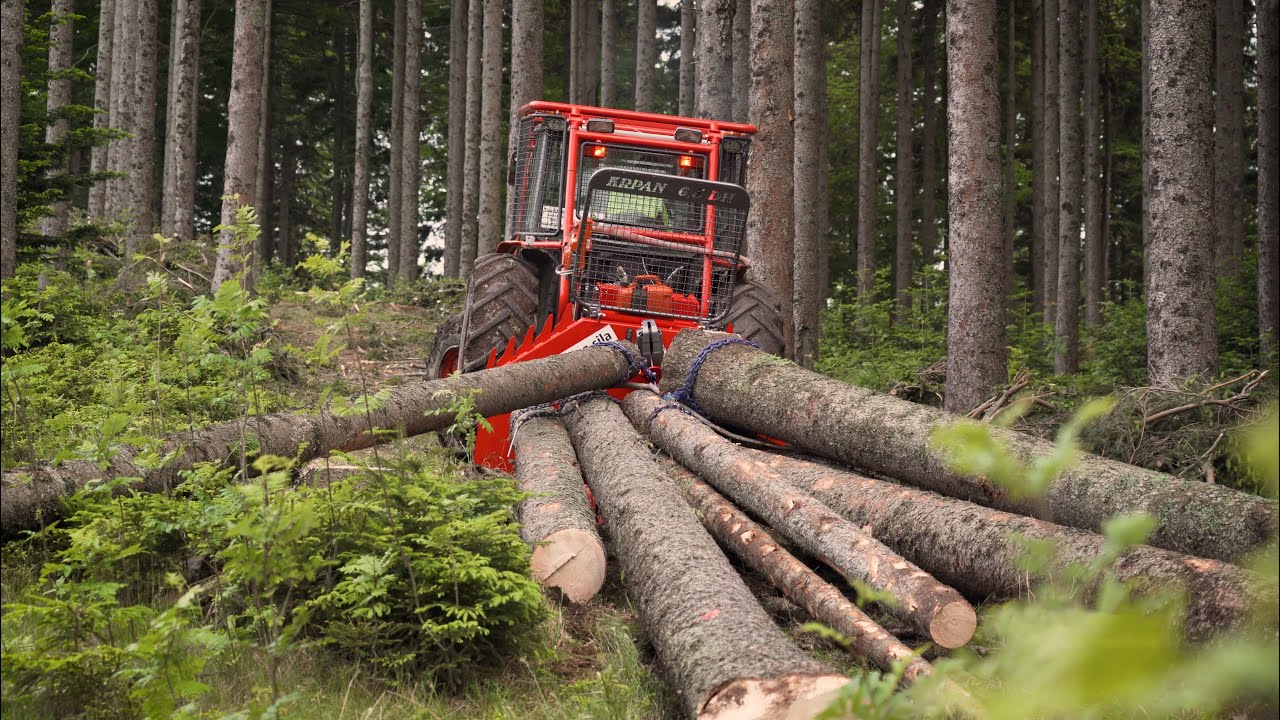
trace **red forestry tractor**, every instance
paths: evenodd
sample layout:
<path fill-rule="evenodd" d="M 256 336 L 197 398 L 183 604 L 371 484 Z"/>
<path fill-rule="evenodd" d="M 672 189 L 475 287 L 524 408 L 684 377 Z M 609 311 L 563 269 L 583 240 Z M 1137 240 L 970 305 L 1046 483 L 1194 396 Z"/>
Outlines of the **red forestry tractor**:
<path fill-rule="evenodd" d="M 523 106 L 508 179 L 510 199 L 506 238 L 493 253 L 478 257 L 469 280 L 465 311 L 442 324 L 428 358 L 428 377 L 440 377 L 544 357 L 604 341 L 625 339 L 637 344 L 651 370 L 658 370 L 665 349 L 680 330 L 692 327 L 730 329 L 773 353 L 782 353 L 782 326 L 778 301 L 747 278 L 749 264 L 741 256 L 750 201 L 743 186 L 753 125 L 539 101 Z M 476 441 L 475 462 L 509 470 L 508 416 L 488 417 L 493 431 L 481 431 Z"/>

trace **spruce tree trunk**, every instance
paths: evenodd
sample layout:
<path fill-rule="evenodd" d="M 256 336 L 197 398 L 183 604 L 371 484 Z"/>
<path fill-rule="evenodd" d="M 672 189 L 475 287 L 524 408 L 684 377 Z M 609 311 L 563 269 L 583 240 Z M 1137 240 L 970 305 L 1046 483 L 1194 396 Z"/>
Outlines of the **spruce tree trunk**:
<path fill-rule="evenodd" d="M 1079 316 L 1083 178 L 1081 114 L 1082 77 L 1081 48 L 1081 19 L 1079 2 L 1062 2 L 1060 22 L 1059 99 L 1060 158 L 1058 263 L 1059 271 L 1057 307 L 1055 311 L 1055 332 L 1058 350 L 1055 354 L 1055 373 L 1064 375 L 1077 373 L 1079 364 Z"/>
<path fill-rule="evenodd" d="M 423 30 L 421 0 L 409 0 L 406 7 L 404 72 L 401 152 L 401 178 L 399 250 L 398 276 L 405 283 L 415 281 L 420 275 L 418 259 L 421 248 L 419 236 L 419 207 L 421 176 L 421 49 Z M 500 122 L 500 117 L 495 117 L 494 122 Z"/>
<path fill-rule="evenodd" d="M 1045 323 L 1056 330 L 1056 312 L 1058 300 L 1060 239 L 1060 162 L 1061 158 L 1060 87 L 1060 41 L 1059 20 L 1060 0 L 1044 0 L 1044 107 L 1045 135 L 1044 151 L 1045 171 L 1043 187 L 1045 193 L 1043 204 L 1045 273 L 1043 309 Z"/>
<path fill-rule="evenodd" d="M 657 60 L 656 41 L 656 0 L 637 0 L 636 53 L 636 59 L 634 109 L 641 111 L 654 111 L 655 74 L 655 64 Z"/>
<path fill-rule="evenodd" d="M 594 106 L 599 106 L 599 86 L 598 82 L 601 64 L 601 56 L 597 50 L 601 47 L 601 19 L 598 1 L 588 2 L 586 17 L 586 29 L 584 51 L 584 62 L 583 66 L 584 76 L 585 103 Z"/>
<path fill-rule="evenodd" d="M 881 13 L 884 0 L 864 0 L 861 15 L 862 20 L 859 64 L 860 68 L 858 190 L 858 212 L 856 265 L 858 296 L 867 302 L 871 302 L 874 291 L 876 264 L 878 172 L 877 125 L 879 110 L 879 52 L 881 28 Z"/>
<path fill-rule="evenodd" d="M 948 83 L 949 191 L 949 282 L 946 409 L 963 414 L 980 403 L 1007 379 L 1007 352 L 1004 322 L 1003 241 L 1000 195 L 1000 105 L 996 77 L 992 69 L 997 68 L 995 0 L 967 4 L 954 2 L 947 7 L 946 36 Z"/>
<path fill-rule="evenodd" d="M 766 576 L 771 584 L 816 620 L 837 631 L 846 638 L 852 651 L 869 659 L 884 671 L 890 671 L 896 663 L 909 657 L 913 651 L 868 616 L 835 587 L 826 582 L 803 562 L 775 542 L 767 530 L 752 520 L 709 485 L 675 463 L 668 461 L 663 466 L 710 533 L 747 565 Z M 902 677 L 905 682 L 911 683 L 932 673 L 932 665 L 917 656 L 908 662 Z"/>
<path fill-rule="evenodd" d="M 1209 379 L 1217 370 L 1217 340 L 1215 300 L 1213 189 L 1213 106 L 1211 81 L 1213 25 L 1212 9 L 1206 0 L 1150 0 L 1150 172 L 1144 189 L 1150 233 L 1148 243 L 1146 289 L 1149 381 L 1156 386 L 1177 387 L 1197 376 Z"/>
<path fill-rule="evenodd" d="M 449 50 L 448 149 L 447 151 L 445 243 L 443 273 L 445 278 L 460 278 L 461 251 L 463 232 L 463 189 L 465 170 L 467 56 L 467 0 L 451 0 Z"/>
<path fill-rule="evenodd" d="M 757 128 L 747 173 L 747 186 L 755 206 L 766 211 L 750 213 L 746 233 L 748 253 L 753 263 L 752 273 L 755 281 L 785 303 L 793 303 L 795 243 L 793 103 L 794 99 L 794 4 L 792 0 L 752 0 L 752 36 L 754 44 L 751 60 L 752 83 L 750 99 L 750 120 Z M 795 356 L 795 318 L 793 312 L 783 312 L 781 317 L 786 358 Z"/>
<path fill-rule="evenodd" d="M 663 670 L 691 718 L 744 717 L 785 717 L 789 703 L 828 693 L 849 681 L 794 647 L 762 609 L 693 512 L 614 401 L 597 397 L 581 402 L 564 417 L 582 468 L 603 515 L 618 558 L 624 581 Z"/>
<path fill-rule="evenodd" d="M 586 0 L 569 0 L 569 37 L 565 39 L 569 50 L 569 67 L 568 76 L 569 86 L 568 99 L 570 103 L 581 103 L 584 91 L 583 70 L 585 47 L 585 16 Z"/>
<path fill-rule="evenodd" d="M 264 15 L 259 126 L 257 133 L 257 166 L 253 203 L 258 219 L 259 232 L 254 255 L 254 266 L 264 271 L 273 258 L 274 247 L 271 217 L 271 199 L 274 170 L 272 158 L 273 144 L 271 140 L 272 67 L 271 62 L 273 35 L 274 0 L 267 0 Z M 343 84 L 340 77 L 333 85 L 335 96 L 335 128 L 340 128 L 343 111 Z M 333 177 L 335 184 L 339 184 L 339 143 L 335 142 Z M 338 215 L 342 206 L 340 193 L 335 195 L 333 204 Z M 340 67 L 343 56 L 335 35 L 335 51 Z M 339 231 L 332 234 L 336 241 L 343 236 Z"/>
<path fill-rule="evenodd" d="M 732 82 L 733 94 L 731 119 L 738 122 L 749 122 L 750 112 L 749 101 L 751 82 L 751 0 L 737 0 L 733 17 Z"/>
<path fill-rule="evenodd" d="M 278 205 L 278 224 L 277 241 L 283 265 L 291 268 L 296 262 L 296 241 L 294 237 L 292 218 L 293 197 L 296 181 L 298 160 L 296 143 L 292 132 L 286 127 L 282 132 L 281 163 L 281 172 L 277 189 Z"/>
<path fill-rule="evenodd" d="M 922 46 L 922 119 L 923 125 L 921 149 L 921 264 L 926 267 L 934 265 L 939 230 L 936 217 L 938 136 L 937 87 L 937 19 L 942 6 L 942 0 L 925 0 L 921 38 Z"/>
<path fill-rule="evenodd" d="M 467 76 L 465 122 L 466 129 L 464 158 L 462 242 L 460 256 L 460 277 L 464 280 L 470 276 L 478 251 L 478 222 L 480 183 L 481 94 L 483 34 L 483 0 L 469 0 L 468 11 L 467 58 Z"/>
<path fill-rule="evenodd" d="M 222 231 L 212 283 L 212 291 L 244 269 L 242 256 L 254 250 L 237 246 L 233 228 L 238 207 L 253 203 L 257 172 L 258 148 L 257 135 L 260 125 L 263 47 L 267 0 L 236 0 L 234 44 L 231 84 L 228 106 L 228 135 L 224 169 L 223 199 L 220 222 L 226 229 Z"/>
<path fill-rule="evenodd" d="M 351 277 L 364 278 L 367 262 L 367 232 L 372 103 L 373 91 L 373 9 L 372 0 L 360 0 L 358 54 L 356 77 L 356 122 L 354 147 L 351 249 Z M 452 76 L 457 72 L 455 64 L 451 69 L 450 122 L 453 120 L 454 105 Z M 451 208 L 455 201 L 451 183 L 447 195 Z M 450 150 L 453 150 L 454 132 L 452 125 L 450 131 Z M 450 164 L 449 183 L 455 174 Z M 455 17 L 453 25 L 458 25 Z M 453 227 L 450 222 L 446 227 Z M 461 4 L 459 0 L 454 5 Z"/>
<path fill-rule="evenodd" d="M 1100 144 L 1099 73 L 1098 47 L 1100 32 L 1098 13 L 1098 0 L 1085 0 L 1084 53 L 1084 218 L 1085 240 L 1084 276 L 1085 296 L 1085 323 L 1087 328 L 1098 328 L 1102 323 L 1102 306 L 1105 296 L 1105 256 L 1106 246 L 1103 233 L 1104 215 L 1107 211 L 1102 183 L 1102 164 Z"/>
<path fill-rule="evenodd" d="M 895 187 L 896 213 L 896 246 L 894 272 L 894 289 L 898 304 L 898 318 L 904 318 L 911 309 L 912 301 L 911 290 L 913 281 L 915 244 L 912 226 L 912 209 L 914 197 L 913 176 L 913 117 L 912 108 L 913 80 L 911 57 L 913 43 L 912 26 L 913 0 L 898 0 L 897 13 L 897 137 Z"/>
<path fill-rule="evenodd" d="M 624 411 L 635 426 L 642 429 L 657 446 L 815 558 L 834 569 L 851 583 L 861 582 L 878 591 L 893 595 L 895 602 L 884 604 L 883 609 L 913 627 L 924 637 L 946 649 L 967 644 L 976 627 L 976 615 L 971 607 L 955 590 L 940 583 L 852 523 L 839 517 L 822 503 L 788 485 L 787 478 L 695 418 L 681 412 L 681 406 L 665 402 L 652 393 L 634 391 L 623 402 Z"/>
<path fill-rule="evenodd" d="M 46 108 L 50 119 L 46 128 L 45 142 L 55 146 L 62 145 L 66 140 L 71 128 L 70 120 L 64 113 L 64 109 L 72 103 L 72 80 L 67 71 L 72 67 L 75 4 L 74 0 L 53 0 L 50 9 L 52 17 L 48 41 L 48 66 L 49 78 L 47 88 Z M 58 200 L 52 203 L 50 215 L 41 219 L 41 233 L 47 236 L 58 237 L 64 236 L 68 228 L 70 207 L 66 200 Z M 67 173 L 69 156 L 57 161 L 47 172 L 51 179 Z"/>
<path fill-rule="evenodd" d="M 141 238 L 150 236 L 156 228 L 154 217 L 156 148 L 155 130 L 156 112 L 156 86 L 158 47 L 157 27 L 158 17 L 157 0 L 137 0 L 135 20 L 129 31 L 136 36 L 136 58 L 134 84 L 135 109 L 134 120 L 134 146 L 130 172 L 132 184 L 131 205 L 134 221 L 134 232 L 129 238 L 134 245 Z"/>
<path fill-rule="evenodd" d="M 1017 231 L 1016 214 L 1016 189 L 1015 164 L 1017 148 L 1017 56 L 1015 39 L 1017 10 L 1015 0 L 1010 0 L 1006 5 L 1006 57 L 1004 137 L 1004 181 L 1002 187 L 1004 239 L 1003 260 L 1004 293 L 1007 301 L 1012 295 L 1015 285 L 1014 255 Z"/>
<path fill-rule="evenodd" d="M 693 117 L 696 99 L 695 92 L 695 67 L 694 54 L 697 11 L 694 0 L 680 0 L 680 25 L 679 108 L 678 113 L 682 116 Z M 605 0 L 604 5 L 607 32 L 612 33 L 609 23 L 617 21 L 612 16 L 614 12 L 614 0 Z M 605 93 L 605 86 L 612 81 L 604 73 L 602 64 L 602 99 Z M 603 45 L 602 54 L 608 59 L 611 45 Z M 612 96 L 611 88 L 608 96 Z"/>
<path fill-rule="evenodd" d="M 1280 36 L 1280 15 L 1277 0 L 1259 0 L 1257 5 L 1258 139 L 1258 278 L 1260 353 L 1263 362 L 1276 362 L 1277 335 L 1280 331 L 1280 314 L 1277 300 L 1280 295 L 1277 268 L 1280 263 Z"/>
<path fill-rule="evenodd" d="M 617 104 L 617 53 L 618 21 L 616 0 L 603 0 L 601 22 L 600 65 L 600 106 L 612 108 Z M 692 62 L 686 63 L 686 59 L 691 57 L 692 51 L 686 54 L 683 18 L 683 13 L 692 7 L 692 0 L 683 0 L 681 4 L 682 18 L 681 55 L 681 113 L 684 114 L 684 81 L 685 65 L 691 73 L 693 68 Z M 691 32 L 688 39 L 692 40 Z"/>
<path fill-rule="evenodd" d="M 512 434 L 511 442 L 516 464 L 515 477 L 521 491 L 530 494 L 517 508 L 522 540 L 534 546 L 530 562 L 534 578 L 545 587 L 554 588 L 574 604 L 586 603 L 600 591 L 606 576 L 606 553 L 596 528 L 596 517 L 587 497 L 583 477 L 567 431 L 559 419 L 551 417 L 533 417 L 527 420 L 516 420 L 518 430 Z"/>
<path fill-rule="evenodd" d="M 113 64 L 115 17 L 117 0 L 101 0 L 99 15 L 99 32 L 94 63 L 95 90 L 94 97 L 94 106 L 99 112 L 94 115 L 93 126 L 97 131 L 110 127 L 111 69 Z M 88 214 L 91 219 L 104 219 L 107 181 L 98 181 L 89 188 Z M 90 150 L 90 173 L 100 173 L 107 169 L 108 149 L 106 145 L 97 145 Z"/>
<path fill-rule="evenodd" d="M 407 0 L 394 0 L 393 11 L 393 60 L 391 105 L 390 152 L 388 162 L 388 188 L 387 286 L 391 287 L 398 283 L 400 275 L 401 222 L 403 213 L 402 199 L 404 187 L 403 172 L 404 103 L 406 24 Z M 477 60 L 476 83 L 478 89 L 479 69 Z M 472 5 L 477 5 L 484 0 L 472 0 Z"/>
<path fill-rule="evenodd" d="M 13 278 L 16 271 L 17 223 L 16 209 L 19 133 L 21 118 L 21 51 L 23 43 L 24 4 L 23 0 L 4 0 L 0 10 L 0 279 Z"/>
<path fill-rule="evenodd" d="M 1225 278 L 1238 276 L 1244 253 L 1244 178 L 1246 159 L 1244 128 L 1244 84 L 1243 79 L 1244 39 L 1244 17 L 1243 0 L 1215 0 L 1216 47 L 1214 53 L 1216 61 L 1214 104 L 1214 210 L 1215 252 L 1219 275 Z"/>
<path fill-rule="evenodd" d="M 735 6 L 735 0 L 702 0 L 698 6 L 697 35 L 697 77 L 695 101 L 695 112 L 698 117 L 720 119 L 731 118 L 733 114 L 735 77 L 740 68 L 734 65 L 732 37 Z"/>
<path fill-rule="evenodd" d="M 507 147 L 515 152 L 519 141 L 519 112 L 522 105 L 541 98 L 543 83 L 543 49 L 544 15 L 543 3 L 532 0 L 515 0 L 512 7 L 512 26 L 510 78 L 509 126 Z M 508 192 L 506 200 L 506 217 L 509 222 L 514 215 L 511 211 L 515 200 L 515 192 Z M 513 225 L 506 225 L 505 237 L 512 237 L 516 231 Z"/>
<path fill-rule="evenodd" d="M 1277 525 L 1277 502 L 1212 484 L 1188 481 L 1085 453 L 1080 454 L 1074 467 L 1062 472 L 1039 500 L 1019 500 L 981 478 L 969 477 L 950 470 L 945 453 L 931 446 L 930 436 L 935 428 L 962 420 L 959 416 L 836 381 L 776 359 L 765 362 L 761 352 L 738 345 L 716 349 L 700 368 L 692 397 L 710 418 L 792 443 L 802 450 L 951 496 L 1077 528 L 1098 531 L 1105 520 L 1121 512 L 1146 511 L 1160 522 L 1149 540 L 1152 545 L 1209 558 L 1235 560 L 1273 539 Z M 695 356 L 724 334 L 689 330 L 678 335 L 664 358 L 662 390 L 671 392 L 683 384 Z M 1019 433 L 993 427 L 992 434 L 1026 465 L 1055 451 L 1052 443 Z"/>
<path fill-rule="evenodd" d="M 232 466 L 238 459 L 242 440 L 253 441 L 259 455 L 275 455 L 295 459 L 300 466 L 333 450 L 354 451 L 387 441 L 387 434 L 373 432 L 374 428 L 401 430 L 406 437 L 444 429 L 455 421 L 448 408 L 460 398 L 473 394 L 477 414 L 491 416 L 618 384 L 634 374 L 626 357 L 616 349 L 600 346 L 522 363 L 390 389 L 381 407 L 369 413 L 289 412 L 250 417 L 168 436 L 157 457 L 170 458 L 157 468 L 148 463 L 146 451 L 122 447 L 105 469 L 94 462 L 79 460 L 7 470 L 2 475 L 4 502 L 0 507 L 0 536 L 11 538 L 16 532 L 35 529 L 61 515 L 63 499 L 94 479 L 124 477 L 141 478 L 141 483 L 118 492 L 160 492 L 182 483 L 184 473 L 203 461 Z M 360 399 L 350 401 L 359 408 Z"/>
<path fill-rule="evenodd" d="M 134 28 L 137 0 L 116 0 L 114 23 L 113 63 L 111 67 L 110 126 L 131 134 L 134 126 L 135 89 L 133 81 L 137 52 Z M 133 137 L 121 137 L 111 141 L 108 147 L 107 169 L 119 175 L 106 181 L 105 206 L 104 215 L 109 218 L 117 219 L 126 225 L 121 232 L 127 237 L 132 188 L 129 163 L 133 153 L 134 141 Z"/>
<path fill-rule="evenodd" d="M 1044 281 L 1046 259 L 1044 253 L 1046 240 L 1045 231 L 1045 174 L 1046 170 L 1045 141 L 1046 127 L 1044 113 L 1045 98 L 1044 83 L 1044 0 L 1033 0 L 1031 15 L 1031 106 L 1030 110 L 1032 157 L 1031 164 L 1032 186 L 1031 202 L 1032 226 L 1030 257 L 1030 282 L 1033 311 L 1043 313 L 1045 292 Z"/>
<path fill-rule="evenodd" d="M 827 141 L 826 113 L 824 108 L 826 77 L 825 44 L 822 28 L 821 0 L 795 0 L 794 72 L 795 76 L 794 124 L 794 189 L 795 225 L 794 298 L 795 358 L 803 367 L 812 368 L 817 361 L 823 288 L 821 277 L 821 257 L 824 253 L 825 215 L 822 178 L 826 175 L 824 151 Z"/>
<path fill-rule="evenodd" d="M 501 200 L 503 177 L 502 118 L 503 0 L 485 0 L 483 54 L 480 154 L 479 158 L 478 253 L 482 255 L 492 253 L 503 238 L 504 210 Z"/>
<path fill-rule="evenodd" d="M 1101 535 L 1001 511 L 829 467 L 775 455 L 752 452 L 801 491 L 809 493 L 927 571 L 971 597 L 998 601 L 1014 597 L 1032 597 L 1036 589 L 1032 581 L 1060 577 L 1073 565 L 1089 565 L 1103 560 L 1110 553 Z M 1252 611 L 1276 593 L 1275 585 L 1229 563 L 1186 555 L 1146 545 L 1136 545 L 1109 563 L 1109 568 L 1120 581 L 1137 583 L 1141 593 L 1171 589 L 1187 593 L 1189 600 L 1182 630 L 1188 637 L 1198 640 L 1247 626 Z M 1056 552 L 1047 566 L 1030 576 L 1022 562 L 1028 553 L 1024 539 L 1051 543 Z M 1092 597 L 1101 587 L 1095 582 L 1078 590 Z"/>
<path fill-rule="evenodd" d="M 194 213 L 196 178 L 197 113 L 199 90 L 199 58 L 201 39 L 201 0 L 174 0 L 173 45 L 170 51 L 169 88 L 165 144 L 164 186 L 161 194 L 162 212 L 161 232 L 167 237 L 190 240 L 194 237 Z"/>

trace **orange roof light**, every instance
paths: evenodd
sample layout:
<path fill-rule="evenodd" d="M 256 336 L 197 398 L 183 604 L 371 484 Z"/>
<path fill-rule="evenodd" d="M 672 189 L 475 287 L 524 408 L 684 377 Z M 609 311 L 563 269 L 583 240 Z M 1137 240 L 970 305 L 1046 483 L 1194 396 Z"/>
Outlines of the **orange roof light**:
<path fill-rule="evenodd" d="M 593 157 L 598 158 L 603 158 L 606 156 L 607 150 L 606 146 L 600 145 L 591 147 L 591 153 Z"/>
<path fill-rule="evenodd" d="M 679 159 L 679 167 L 684 168 L 690 168 L 694 167 L 694 157 L 687 155 L 682 155 Z"/>

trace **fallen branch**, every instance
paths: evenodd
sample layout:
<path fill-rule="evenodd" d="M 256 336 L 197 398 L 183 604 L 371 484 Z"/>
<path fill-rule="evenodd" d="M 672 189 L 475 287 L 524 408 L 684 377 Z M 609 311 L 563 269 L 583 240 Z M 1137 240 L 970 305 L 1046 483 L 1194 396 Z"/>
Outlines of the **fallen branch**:
<path fill-rule="evenodd" d="M 983 480 L 951 471 L 944 453 L 932 447 L 929 438 L 935 428 L 958 421 L 957 416 L 842 383 L 739 344 L 712 350 L 693 382 L 691 397 L 708 417 L 788 442 L 803 450 L 856 467 L 860 467 L 952 496 L 1078 528 L 1097 531 L 1106 519 L 1123 512 L 1146 511 L 1160 521 L 1149 541 L 1158 546 L 1205 557 L 1233 560 L 1271 541 L 1277 528 L 1277 502 L 1215 485 L 1192 482 L 1081 452 L 1074 466 L 1060 474 L 1042 497 L 1033 502 L 1013 497 Z M 695 359 L 711 344 L 727 335 L 688 329 L 678 335 L 664 358 L 663 391 L 682 389 Z M 992 428 L 991 433 L 1025 463 L 1055 452 L 1052 443 L 1006 429 Z"/>
<path fill-rule="evenodd" d="M 627 589 L 656 650 L 658 661 L 681 698 L 688 716 L 699 718 L 782 718 L 797 706 L 835 691 L 849 680 L 796 648 L 765 613 L 653 456 L 649 448 L 612 400 L 595 396 L 575 404 L 563 416 L 587 480 L 604 515 Z"/>
<path fill-rule="evenodd" d="M 1166 418 L 1192 410 L 1213 406 L 1235 408 L 1237 404 L 1250 398 L 1250 394 L 1267 375 L 1267 371 L 1255 371 L 1256 376 L 1237 393 L 1227 398 L 1202 397 L 1197 401 L 1185 404 L 1158 412 L 1144 418 L 1144 425 L 1150 425 Z M 1239 382 L 1251 374 L 1247 374 L 1231 381 L 1219 384 L 1206 389 L 1205 393 Z"/>

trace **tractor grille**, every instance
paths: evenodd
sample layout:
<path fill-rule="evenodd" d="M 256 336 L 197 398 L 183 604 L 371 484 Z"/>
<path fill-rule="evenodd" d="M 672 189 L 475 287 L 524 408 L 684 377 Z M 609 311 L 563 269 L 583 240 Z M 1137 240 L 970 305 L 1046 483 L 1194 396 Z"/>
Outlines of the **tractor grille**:
<path fill-rule="evenodd" d="M 574 301 L 591 311 L 612 310 L 644 315 L 716 322 L 728 312 L 736 268 L 745 233 L 749 202 L 746 191 L 735 185 L 669 175 L 616 168 L 601 168 L 592 175 L 585 197 L 586 212 L 576 239 L 572 290 Z"/>
<path fill-rule="evenodd" d="M 514 232 L 521 235 L 550 236 L 557 234 L 561 228 L 563 210 L 562 189 L 565 155 L 565 119 L 552 115 L 530 115 L 521 119 L 512 186 L 514 219 Z"/>

